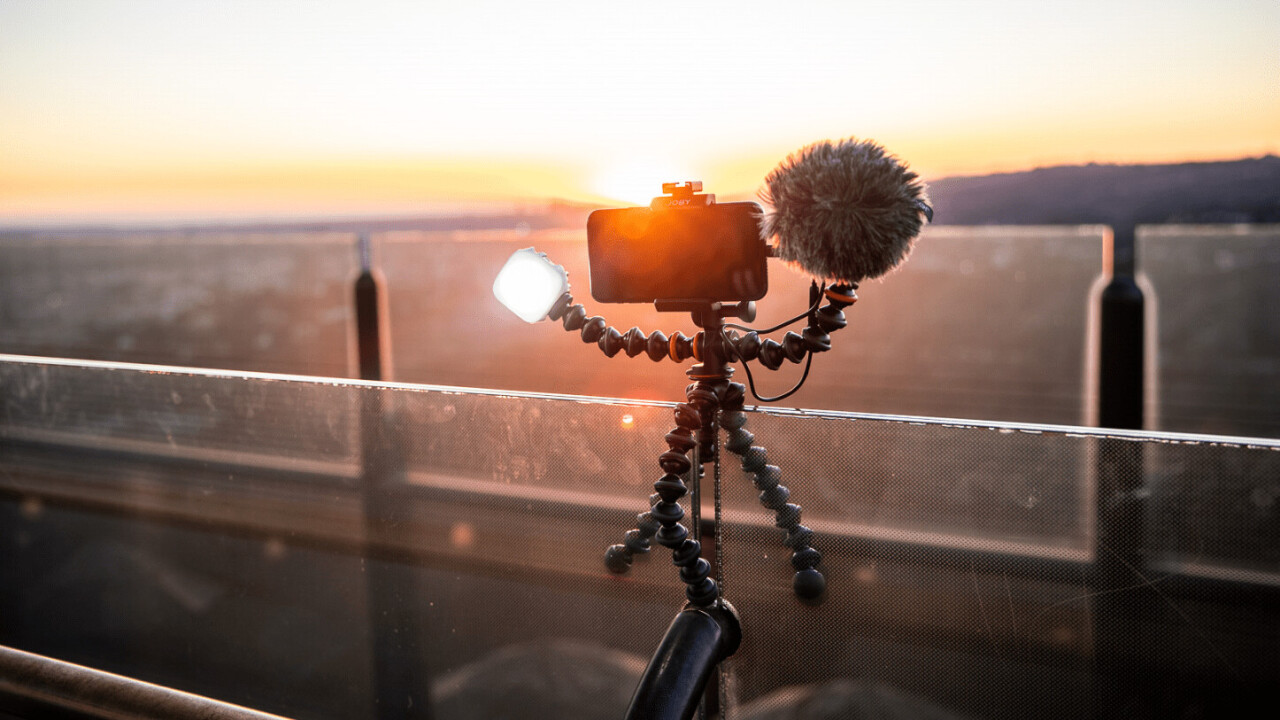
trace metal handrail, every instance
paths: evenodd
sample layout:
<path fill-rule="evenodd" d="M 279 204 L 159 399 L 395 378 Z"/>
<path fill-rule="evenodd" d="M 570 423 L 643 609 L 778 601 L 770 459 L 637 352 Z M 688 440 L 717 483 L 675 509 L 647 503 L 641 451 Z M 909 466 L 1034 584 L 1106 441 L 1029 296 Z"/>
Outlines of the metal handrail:
<path fill-rule="evenodd" d="M 175 720 L 281 720 L 281 716 L 266 713 L 118 675 L 6 647 L 0 646 L 0 710 L 20 718 L 64 717 L 118 720 L 126 718 L 164 718 Z"/>

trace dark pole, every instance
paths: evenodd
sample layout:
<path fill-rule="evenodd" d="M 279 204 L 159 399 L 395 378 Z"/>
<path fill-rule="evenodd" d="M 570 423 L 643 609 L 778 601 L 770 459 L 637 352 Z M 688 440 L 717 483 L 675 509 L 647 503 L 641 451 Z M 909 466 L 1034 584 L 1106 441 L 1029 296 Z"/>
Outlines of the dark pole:
<path fill-rule="evenodd" d="M 383 381 L 388 374 L 384 363 L 389 353 L 384 353 L 381 317 L 384 311 L 379 279 L 373 270 L 371 241 L 368 234 L 361 233 L 358 238 L 357 248 L 361 271 L 356 280 L 354 292 L 357 338 L 358 368 L 359 377 L 364 380 Z"/>
<path fill-rule="evenodd" d="M 695 712 L 717 664 L 735 652 L 741 640 L 740 624 L 732 608 L 725 604 L 708 607 L 687 607 L 676 616 L 665 634 L 638 685 L 625 716 L 626 720 L 689 720 Z"/>
<path fill-rule="evenodd" d="M 1127 223 L 1114 226 L 1111 247 L 1111 278 L 1101 297 L 1100 369 L 1099 376 L 1099 426 L 1121 429 L 1142 429 L 1144 421 L 1144 379 L 1145 345 L 1144 321 L 1145 303 L 1143 294 L 1136 282 L 1136 257 L 1135 224 Z"/>
<path fill-rule="evenodd" d="M 419 612 L 415 612 L 416 588 L 409 567 L 377 560 L 376 544 L 387 528 L 397 526 L 403 513 L 392 492 L 404 476 L 402 445 L 385 403 L 386 395 L 380 388 L 361 388 L 361 456 L 366 544 L 365 551 L 369 627 L 372 640 L 375 717 L 385 720 L 430 719 L 431 711 L 427 690 L 428 674 Z M 362 380 L 381 381 L 389 379 L 389 353 L 384 328 L 386 305 L 378 273 L 373 268 L 369 235 L 360 234 L 358 244 L 361 267 L 354 289 L 359 375 Z"/>
<path fill-rule="evenodd" d="M 1153 692 L 1160 685 L 1153 677 L 1151 626 L 1155 607 L 1154 596 L 1148 583 L 1143 549 L 1145 504 L 1143 442 L 1106 437 L 1099 441 L 1096 478 L 1096 527 L 1094 557 L 1095 716 L 1102 718 L 1151 717 L 1158 699 Z M 1098 419 L 1102 427 L 1140 431 L 1144 421 L 1145 300 L 1135 278 L 1137 264 L 1134 222 L 1114 225 L 1111 252 L 1112 277 L 1101 297 Z"/>

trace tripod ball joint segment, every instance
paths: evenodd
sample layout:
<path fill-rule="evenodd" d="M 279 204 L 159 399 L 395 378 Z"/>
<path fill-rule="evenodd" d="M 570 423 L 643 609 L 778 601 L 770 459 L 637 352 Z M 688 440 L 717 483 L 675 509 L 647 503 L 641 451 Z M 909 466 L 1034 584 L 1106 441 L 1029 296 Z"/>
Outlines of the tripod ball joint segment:
<path fill-rule="evenodd" d="M 678 331 L 669 338 L 659 330 L 646 335 L 636 326 L 623 333 L 612 327 L 600 316 L 587 317 L 585 308 L 580 304 L 575 304 L 571 295 L 566 292 L 560 296 L 546 316 L 551 320 L 559 320 L 566 331 L 578 331 L 584 343 L 595 343 L 606 356 L 612 358 L 623 350 L 629 358 L 644 354 L 656 363 L 666 358 L 680 363 L 690 358 L 701 360 L 705 333 L 700 332 L 691 338 Z"/>

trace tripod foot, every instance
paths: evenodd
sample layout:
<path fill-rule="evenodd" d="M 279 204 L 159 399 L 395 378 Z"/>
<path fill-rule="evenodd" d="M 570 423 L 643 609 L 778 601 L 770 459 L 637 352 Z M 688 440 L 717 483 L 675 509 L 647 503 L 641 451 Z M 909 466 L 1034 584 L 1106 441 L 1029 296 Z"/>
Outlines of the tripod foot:
<path fill-rule="evenodd" d="M 610 572 L 617 574 L 624 574 L 629 570 L 634 559 L 635 555 L 648 553 L 651 547 L 650 540 L 660 528 L 659 522 L 653 518 L 651 511 L 637 515 L 637 527 L 624 533 L 624 543 L 610 546 L 607 550 L 605 556 L 605 563 Z M 650 503 L 657 504 L 656 496 Z"/>
<path fill-rule="evenodd" d="M 605 555 L 605 565 L 610 572 L 621 575 L 626 573 L 630 568 L 633 560 L 632 555 L 623 544 L 616 544 L 608 548 Z"/>
<path fill-rule="evenodd" d="M 807 568 L 796 573 L 793 580 L 793 589 L 796 595 L 802 600 L 812 602 L 817 601 L 824 594 L 826 587 L 826 580 L 822 573 L 814 568 Z"/>

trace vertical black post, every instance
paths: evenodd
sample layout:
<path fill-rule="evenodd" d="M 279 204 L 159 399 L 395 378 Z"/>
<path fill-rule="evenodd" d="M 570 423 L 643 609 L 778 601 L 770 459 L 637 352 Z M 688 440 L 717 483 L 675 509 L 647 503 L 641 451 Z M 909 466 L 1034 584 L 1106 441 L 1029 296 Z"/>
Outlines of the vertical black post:
<path fill-rule="evenodd" d="M 387 359 L 383 351 L 383 334 L 381 325 L 383 312 L 380 284 L 373 267 L 371 241 L 368 234 L 363 233 L 358 236 L 357 247 L 361 271 L 356 280 L 354 291 L 357 339 L 358 367 L 359 377 L 364 380 L 383 381 L 387 373 L 384 363 Z"/>
<path fill-rule="evenodd" d="M 1136 248 L 1134 223 L 1115 225 L 1111 245 L 1111 278 L 1101 297 L 1100 369 L 1099 374 L 1099 424 L 1103 427 L 1126 429 L 1139 429 L 1143 428 L 1145 343 L 1144 320 L 1144 297 L 1136 281 Z"/>
<path fill-rule="evenodd" d="M 380 537 L 403 520 L 402 504 L 397 502 L 392 491 L 403 481 L 404 469 L 401 443 L 387 407 L 385 392 L 375 388 L 361 389 L 361 465 L 366 544 L 365 550 L 368 614 L 373 657 L 374 717 L 384 720 L 430 719 L 431 711 L 427 691 L 428 675 L 419 613 L 414 611 L 417 601 L 411 569 L 392 562 L 377 560 L 376 546 Z M 389 379 L 389 358 L 383 324 L 386 309 L 380 279 L 373 267 L 369 235 L 360 234 L 358 244 L 361 267 L 354 289 L 359 377 L 364 380 L 379 381 Z"/>
<path fill-rule="evenodd" d="M 1134 440 L 1102 439 L 1098 448 L 1096 481 L 1094 585 L 1095 715 L 1100 718 L 1151 718 L 1159 701 L 1152 693 L 1159 686 L 1153 677 L 1152 636 L 1154 597 L 1147 582 L 1143 549 L 1145 520 L 1143 443 Z M 1131 222 L 1114 226 L 1111 250 L 1111 280 L 1101 295 L 1101 321 L 1098 418 L 1102 427 L 1134 430 L 1143 428 L 1145 343 L 1144 297 L 1135 279 L 1136 269 L 1135 225 Z"/>

